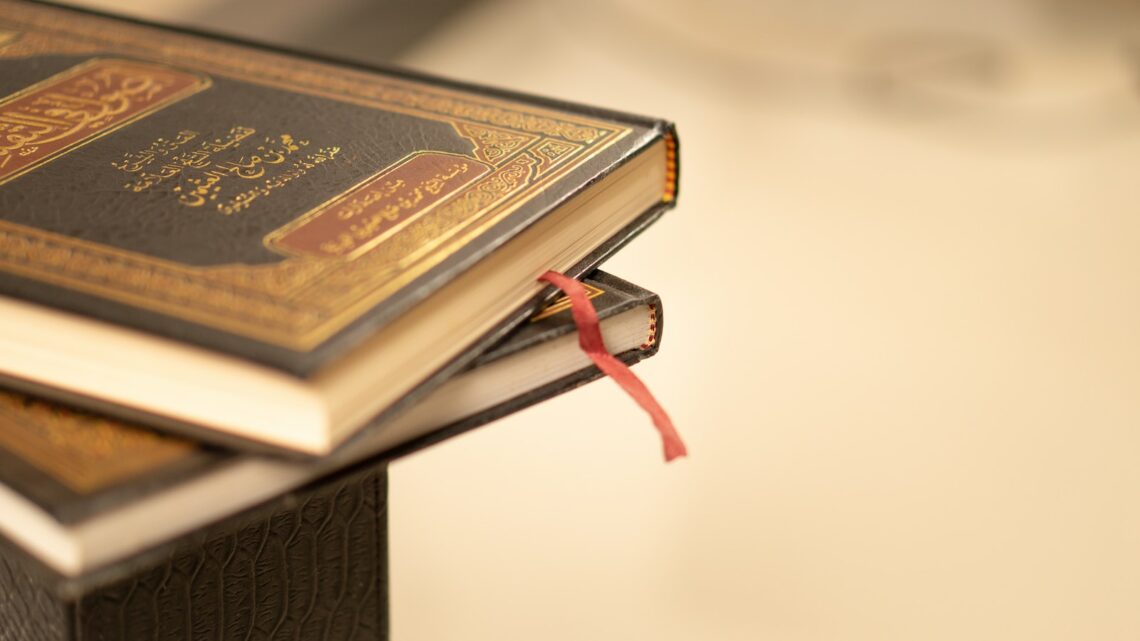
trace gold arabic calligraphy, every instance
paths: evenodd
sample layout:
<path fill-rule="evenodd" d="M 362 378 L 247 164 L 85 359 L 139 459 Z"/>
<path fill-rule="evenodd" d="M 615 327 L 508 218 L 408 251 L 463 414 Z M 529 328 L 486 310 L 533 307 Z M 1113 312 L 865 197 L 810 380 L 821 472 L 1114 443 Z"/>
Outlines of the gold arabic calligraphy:
<path fill-rule="evenodd" d="M 148 63 L 95 59 L 54 76 L 0 101 L 0 183 L 10 179 L 128 121 L 172 102 L 209 84 L 208 80 L 195 75 Z"/>
<path fill-rule="evenodd" d="M 296 138 L 291 134 L 264 137 L 254 153 L 234 158 L 233 152 L 257 132 L 253 127 L 233 126 L 224 135 L 210 138 L 187 150 L 183 147 L 200 136 L 200 132 L 185 129 L 171 138 L 158 138 L 142 150 L 124 154 L 122 159 L 111 163 L 115 168 L 138 177 L 123 185 L 124 189 L 136 193 L 142 193 L 173 179 L 178 179 L 171 189 L 180 205 L 195 208 L 211 203 L 218 212 L 229 216 L 248 208 L 253 201 L 305 175 L 310 169 L 336 158 L 341 151 L 340 147 L 323 147 L 312 153 L 299 155 L 302 149 L 311 145 L 309 140 Z M 223 197 L 223 180 L 231 176 L 246 180 L 264 179 L 261 184 L 230 197 Z"/>
<path fill-rule="evenodd" d="M 369 241 L 383 231 L 386 226 L 399 220 L 403 214 L 416 210 L 424 204 L 424 199 L 439 195 L 452 179 L 465 174 L 471 169 L 470 162 L 456 161 L 444 170 L 408 189 L 405 180 L 400 178 L 386 182 L 377 189 L 371 190 L 361 197 L 353 200 L 335 212 L 339 220 L 351 220 L 368 211 L 367 216 L 353 223 L 335 239 L 321 244 L 321 250 L 329 254 L 343 255 L 355 250 L 360 243 Z M 386 201 L 382 207 L 370 210 L 370 206 Z"/>
<path fill-rule="evenodd" d="M 268 235 L 266 239 L 267 246 L 287 254 L 346 259 L 357 256 L 384 242 L 412 221 L 444 202 L 492 170 L 489 164 L 469 157 L 441 152 L 416 152 L 349 191 L 339 198 L 312 211 Z"/>

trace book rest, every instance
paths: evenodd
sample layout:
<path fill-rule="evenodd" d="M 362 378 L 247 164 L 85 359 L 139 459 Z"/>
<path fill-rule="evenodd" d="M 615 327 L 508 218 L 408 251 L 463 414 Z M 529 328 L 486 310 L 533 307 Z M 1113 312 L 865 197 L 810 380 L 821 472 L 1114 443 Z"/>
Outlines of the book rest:
<path fill-rule="evenodd" d="M 163 546 L 79 578 L 62 578 L 0 537 L 0 641 L 179 641 L 205 639 L 213 641 L 252 641 L 290 639 L 333 641 L 374 641 L 388 637 L 387 470 L 384 463 L 348 471 L 203 528 Z"/>

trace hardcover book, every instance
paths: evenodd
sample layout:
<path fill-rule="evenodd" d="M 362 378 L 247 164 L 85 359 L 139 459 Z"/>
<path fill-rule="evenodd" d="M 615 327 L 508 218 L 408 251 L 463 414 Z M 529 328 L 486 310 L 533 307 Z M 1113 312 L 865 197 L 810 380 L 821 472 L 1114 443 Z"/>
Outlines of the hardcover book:
<path fill-rule="evenodd" d="M 390 423 L 384 430 L 359 436 L 329 457 L 309 462 L 230 452 L 15 393 L 0 393 L 0 533 L 71 589 L 132 574 L 155 558 L 162 558 L 176 541 L 214 522 L 356 464 L 375 465 L 450 437 L 595 379 L 600 374 L 580 348 L 567 300 L 552 302 L 468 367 Z M 584 283 L 598 311 L 607 347 L 630 364 L 654 354 L 659 346 L 663 317 L 659 297 L 609 274 L 598 272 Z"/>
<path fill-rule="evenodd" d="M 550 292 L 534 279 L 549 269 L 580 276 L 650 224 L 675 202 L 678 144 L 669 123 L 407 73 L 360 67 L 38 3 L 0 0 L 0 377 L 10 386 L 228 445 L 326 454 L 368 425 L 378 426 L 452 374 L 528 315 Z"/>

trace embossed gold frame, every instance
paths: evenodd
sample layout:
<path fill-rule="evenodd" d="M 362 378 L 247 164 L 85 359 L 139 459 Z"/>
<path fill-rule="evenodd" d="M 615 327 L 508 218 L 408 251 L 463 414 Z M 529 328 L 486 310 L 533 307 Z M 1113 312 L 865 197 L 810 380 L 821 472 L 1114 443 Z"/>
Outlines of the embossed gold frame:
<path fill-rule="evenodd" d="M 456 196 L 476 202 L 446 241 L 427 251 L 418 250 L 432 240 L 430 229 L 441 222 L 425 216 L 419 232 L 409 227 L 405 254 L 393 260 L 391 253 L 368 253 L 353 260 L 289 257 L 273 265 L 254 266 L 239 264 L 202 268 L 160 259 L 0 220 L 0 270 L 84 292 L 298 351 L 311 350 L 506 217 L 532 197 L 633 131 L 619 124 L 385 75 L 353 70 L 91 16 L 0 0 L 3 17 L 0 32 L 18 32 L 20 37 L 0 42 L 0 59 L 55 53 L 124 55 L 182 68 L 446 123 L 474 144 L 473 157 L 493 165 L 497 170 Z"/>

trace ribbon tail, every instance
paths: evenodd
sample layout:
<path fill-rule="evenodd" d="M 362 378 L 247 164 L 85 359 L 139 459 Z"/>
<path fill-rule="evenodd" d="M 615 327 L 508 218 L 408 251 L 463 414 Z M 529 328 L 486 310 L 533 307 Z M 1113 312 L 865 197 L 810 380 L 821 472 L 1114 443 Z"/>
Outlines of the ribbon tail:
<path fill-rule="evenodd" d="M 561 289 L 571 303 L 571 312 L 578 330 L 580 347 L 603 373 L 611 378 L 648 413 L 662 440 L 665 460 L 669 461 L 687 455 L 687 450 L 670 417 L 644 384 L 627 365 L 612 355 L 604 345 L 596 310 L 584 287 L 576 280 L 554 271 L 549 271 L 538 278 Z"/>

